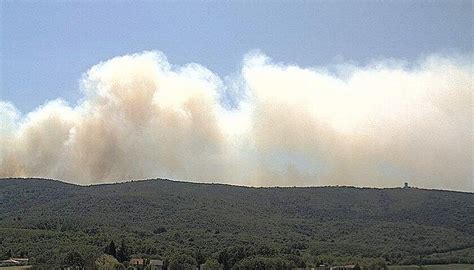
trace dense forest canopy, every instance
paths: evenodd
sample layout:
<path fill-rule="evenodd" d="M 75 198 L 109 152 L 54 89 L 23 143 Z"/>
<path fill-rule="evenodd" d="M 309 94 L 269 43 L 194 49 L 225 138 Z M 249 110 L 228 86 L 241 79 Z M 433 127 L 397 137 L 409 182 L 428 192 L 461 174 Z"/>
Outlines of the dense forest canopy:
<path fill-rule="evenodd" d="M 256 188 L 215 184 L 201 184 L 158 179 L 114 184 L 80 186 L 46 179 L 2 179 L 0 186 L 0 255 L 25 256 L 38 266 L 59 267 L 70 261 L 79 261 L 86 265 L 91 264 L 114 242 L 118 252 L 125 244 L 128 256 L 161 259 L 170 265 L 196 265 L 200 264 L 219 265 L 227 269 L 251 269 L 253 265 L 274 265 L 276 269 L 309 266 L 324 262 L 328 263 L 389 264 L 446 263 L 474 263 L 474 193 L 469 193 L 411 188 L 394 188 L 388 189 L 341 187 L 287 187 Z"/>

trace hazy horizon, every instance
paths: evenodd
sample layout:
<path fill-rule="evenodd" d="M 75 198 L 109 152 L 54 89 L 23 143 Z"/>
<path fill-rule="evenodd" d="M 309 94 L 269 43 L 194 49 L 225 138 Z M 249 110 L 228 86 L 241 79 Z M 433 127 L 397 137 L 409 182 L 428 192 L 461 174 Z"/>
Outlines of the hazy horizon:
<path fill-rule="evenodd" d="M 60 182 L 60 183 L 69 184 L 82 187 L 89 187 L 105 185 L 124 184 L 147 181 L 168 181 L 177 183 L 190 184 L 219 185 L 241 188 L 270 189 L 274 188 L 277 189 L 290 189 L 321 188 L 344 188 L 367 189 L 383 190 L 384 189 L 397 189 L 404 188 L 404 183 L 398 186 L 379 187 L 369 186 L 340 185 L 308 186 L 261 186 L 243 185 L 221 182 L 198 182 L 182 179 L 160 178 L 161 177 L 142 179 L 138 179 L 120 180 L 100 183 L 84 184 L 66 181 L 60 179 L 36 177 L 3 177 L 5 178 L 0 178 L 0 180 L 18 180 L 23 181 L 34 180 Z M 466 193 L 474 193 L 473 191 L 468 191 L 449 189 L 440 189 L 432 188 L 434 189 L 412 186 L 407 182 L 409 188 L 418 190 L 435 191 L 457 192 Z"/>

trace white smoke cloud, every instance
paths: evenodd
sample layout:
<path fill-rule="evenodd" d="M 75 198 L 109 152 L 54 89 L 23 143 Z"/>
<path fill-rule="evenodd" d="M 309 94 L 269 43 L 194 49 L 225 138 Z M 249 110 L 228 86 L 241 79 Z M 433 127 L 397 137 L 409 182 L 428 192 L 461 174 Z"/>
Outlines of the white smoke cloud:
<path fill-rule="evenodd" d="M 394 61 L 379 61 L 366 66 L 344 65 L 326 68 L 304 68 L 294 65 L 277 64 L 263 54 L 255 53 L 245 56 L 240 75 L 223 80 L 206 68 L 197 64 L 190 64 L 180 67 L 172 66 L 160 52 L 146 52 L 114 58 L 93 67 L 83 75 L 81 86 L 84 96 L 77 106 L 72 106 L 61 100 L 53 100 L 24 116 L 9 102 L 0 102 L 0 177 L 33 176 L 55 178 L 83 184 L 160 177 L 198 181 L 264 186 L 323 185 L 398 186 L 405 181 L 423 187 L 473 191 L 473 137 L 472 66 L 461 57 L 431 56 L 412 64 Z M 222 98 L 234 94 L 237 106 L 231 109 L 223 105 Z"/>

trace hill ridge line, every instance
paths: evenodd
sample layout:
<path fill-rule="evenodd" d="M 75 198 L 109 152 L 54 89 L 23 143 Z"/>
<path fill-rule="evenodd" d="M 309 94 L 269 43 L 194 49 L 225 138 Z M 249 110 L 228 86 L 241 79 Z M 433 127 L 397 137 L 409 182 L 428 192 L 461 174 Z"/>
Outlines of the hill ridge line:
<path fill-rule="evenodd" d="M 339 185 L 313 186 L 251 186 L 231 184 L 227 183 L 209 182 L 195 182 L 183 180 L 179 180 L 164 178 L 136 179 L 132 179 L 118 182 L 103 183 L 83 184 L 73 183 L 62 180 L 50 178 L 32 177 L 8 177 L 4 178 L 0 178 L 0 181 L 8 180 L 29 181 L 34 180 L 43 181 L 47 181 L 80 187 L 94 187 L 129 184 L 136 183 L 141 183 L 159 181 L 177 184 L 206 185 L 204 186 L 222 186 L 235 188 L 256 189 L 319 189 L 324 188 L 328 189 L 337 188 L 363 189 L 364 190 L 390 190 L 405 189 L 402 187 L 373 187 L 361 186 Z M 419 187 L 411 187 L 410 185 L 409 190 L 429 191 L 442 192 L 449 192 L 470 194 L 474 195 L 474 191 L 446 190 L 448 189 L 435 189 Z"/>

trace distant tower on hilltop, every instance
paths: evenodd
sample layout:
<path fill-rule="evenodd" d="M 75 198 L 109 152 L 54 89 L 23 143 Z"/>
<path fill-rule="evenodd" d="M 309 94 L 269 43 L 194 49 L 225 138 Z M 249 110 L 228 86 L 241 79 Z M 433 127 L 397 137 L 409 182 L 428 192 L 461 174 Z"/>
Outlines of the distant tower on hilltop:
<path fill-rule="evenodd" d="M 405 181 L 403 189 L 404 188 L 409 188 L 409 185 L 407 181 L 406 183 Z"/>

